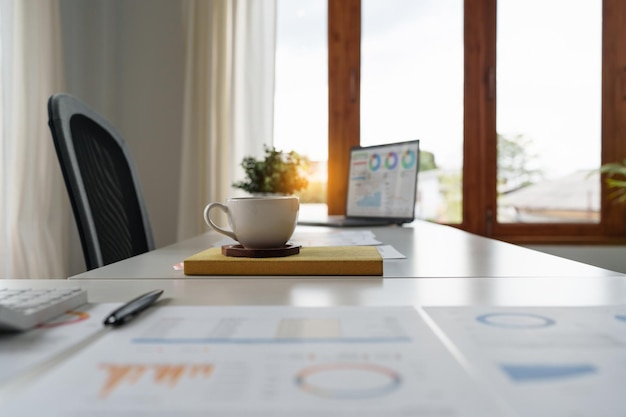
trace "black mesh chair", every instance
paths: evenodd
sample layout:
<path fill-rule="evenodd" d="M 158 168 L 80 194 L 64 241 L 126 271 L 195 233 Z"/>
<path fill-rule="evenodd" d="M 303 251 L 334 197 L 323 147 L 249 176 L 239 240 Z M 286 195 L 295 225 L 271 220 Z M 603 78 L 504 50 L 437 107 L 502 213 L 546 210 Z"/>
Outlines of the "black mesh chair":
<path fill-rule="evenodd" d="M 49 125 L 78 228 L 87 269 L 89 270 L 128 258 L 154 249 L 152 231 L 133 160 L 122 138 L 109 122 L 78 99 L 68 94 L 54 94 L 48 101 Z"/>

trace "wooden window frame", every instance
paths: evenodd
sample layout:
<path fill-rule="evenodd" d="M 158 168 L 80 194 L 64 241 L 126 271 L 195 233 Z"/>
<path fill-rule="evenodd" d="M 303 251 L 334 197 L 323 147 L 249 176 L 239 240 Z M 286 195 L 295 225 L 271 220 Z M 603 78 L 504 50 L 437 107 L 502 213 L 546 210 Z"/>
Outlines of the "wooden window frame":
<path fill-rule="evenodd" d="M 603 244 L 626 243 L 626 211 L 624 206 L 612 203 L 608 198 L 608 191 L 603 181 L 601 191 L 601 222 L 594 224 L 497 223 L 497 206 L 496 179 L 497 171 L 496 94 L 496 40 L 497 0 L 464 0 L 464 143 L 462 223 L 451 225 L 469 232 L 514 243 L 585 244 Z M 360 143 L 360 57 L 361 35 L 361 0 L 328 0 L 329 98 L 328 179 L 328 214 L 341 214 L 345 212 L 349 148 Z M 602 84 L 601 163 L 626 160 L 626 47 L 626 3 L 622 0 L 603 0 L 602 47 Z"/>
<path fill-rule="evenodd" d="M 327 201 L 329 214 L 345 214 L 347 189 L 348 165 L 350 147 L 360 145 L 360 59 L 361 37 L 361 0 L 328 0 L 328 58 L 329 114 L 328 127 L 329 131 L 328 140 L 328 176 Z"/>

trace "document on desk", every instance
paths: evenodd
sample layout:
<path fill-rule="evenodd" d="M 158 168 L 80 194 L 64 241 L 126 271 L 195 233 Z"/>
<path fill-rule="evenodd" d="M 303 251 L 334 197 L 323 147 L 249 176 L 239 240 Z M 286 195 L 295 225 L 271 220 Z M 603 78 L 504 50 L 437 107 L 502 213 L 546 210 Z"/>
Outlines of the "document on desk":
<path fill-rule="evenodd" d="M 375 235 L 372 231 L 366 230 L 351 231 L 335 230 L 330 231 L 317 232 L 307 231 L 296 231 L 289 242 L 294 245 L 300 245 L 304 247 L 333 246 L 360 246 L 379 245 L 383 243 L 376 239 Z M 224 245 L 238 243 L 234 240 L 229 238 L 224 238 L 214 244 L 214 247 L 220 247 Z"/>
<path fill-rule="evenodd" d="M 522 416 L 544 417 L 599 416 L 624 416 L 626 412 L 626 306 L 598 307 L 431 307 L 424 310 L 465 357 L 465 361 L 480 375 Z"/>
<path fill-rule="evenodd" d="M 290 240 L 291 244 L 306 247 L 356 246 L 376 246 L 383 259 L 404 259 L 406 256 L 390 245 L 386 245 L 379 241 L 371 230 L 343 231 L 345 230 L 333 230 L 320 232 L 308 231 L 296 231 Z M 224 238 L 214 244 L 214 247 L 238 243 L 230 238 Z"/>
<path fill-rule="evenodd" d="M 28 331 L 19 333 L 0 333 L 0 384 L 11 378 L 14 377 L 81 343 L 102 330 L 102 322 L 107 314 L 119 304 L 86 304 L 57 318 Z"/>
<path fill-rule="evenodd" d="M 310 246 L 349 246 L 372 245 L 379 245 L 383 243 L 376 239 L 375 234 L 369 230 L 359 230 L 355 231 L 347 230 L 335 230 L 331 231 L 316 232 L 312 231 L 296 231 L 291 239 L 295 243 L 305 247 Z"/>
<path fill-rule="evenodd" d="M 347 307 L 325 308 L 287 307 L 197 307 L 167 306 L 149 310 L 138 320 L 113 331 L 48 374 L 8 405 L 8 416 L 40 416 L 45 407 L 45 417 L 101 415 L 130 416 L 264 416 L 273 417 L 316 416 L 402 417 L 439 416 L 507 416 L 496 400 L 487 395 L 442 344 L 415 309 L 408 307 Z"/>

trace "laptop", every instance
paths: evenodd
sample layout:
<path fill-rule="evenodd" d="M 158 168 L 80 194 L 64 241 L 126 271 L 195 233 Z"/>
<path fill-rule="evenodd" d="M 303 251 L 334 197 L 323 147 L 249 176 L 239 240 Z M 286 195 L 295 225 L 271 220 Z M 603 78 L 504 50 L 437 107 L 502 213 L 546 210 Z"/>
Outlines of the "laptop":
<path fill-rule="evenodd" d="M 350 150 L 349 172 L 346 203 L 346 215 L 333 215 L 327 216 L 322 219 L 300 219 L 297 224 L 312 226 L 346 227 L 392 225 L 400 225 L 411 222 L 415 219 L 415 210 L 417 194 L 417 182 L 419 167 L 419 140 L 364 147 L 355 147 Z"/>

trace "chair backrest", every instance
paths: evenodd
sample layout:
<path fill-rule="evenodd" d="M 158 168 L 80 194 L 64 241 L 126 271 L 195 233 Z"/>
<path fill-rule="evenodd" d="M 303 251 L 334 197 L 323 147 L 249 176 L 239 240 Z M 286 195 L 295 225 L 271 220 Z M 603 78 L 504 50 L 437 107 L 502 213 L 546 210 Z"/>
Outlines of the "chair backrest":
<path fill-rule="evenodd" d="M 67 94 L 54 94 L 48 100 L 49 125 L 77 225 L 87 269 L 90 270 L 155 249 L 151 227 L 132 157 L 122 137 L 109 122 L 77 98 Z"/>

